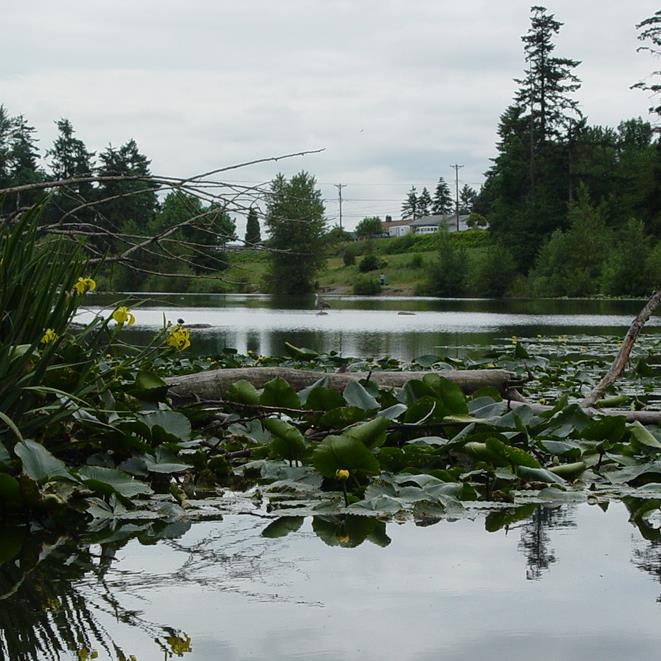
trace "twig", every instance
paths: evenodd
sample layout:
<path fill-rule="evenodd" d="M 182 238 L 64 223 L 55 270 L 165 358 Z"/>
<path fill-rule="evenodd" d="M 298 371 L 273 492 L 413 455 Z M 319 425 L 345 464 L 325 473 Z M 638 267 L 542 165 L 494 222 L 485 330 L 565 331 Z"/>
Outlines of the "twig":
<path fill-rule="evenodd" d="M 625 369 L 635 342 L 645 324 L 654 310 L 661 301 L 661 288 L 655 292 L 632 322 L 619 351 L 611 367 L 593 390 L 581 403 L 582 408 L 589 408 L 594 406 L 597 401 L 608 387 L 616 381 Z"/>

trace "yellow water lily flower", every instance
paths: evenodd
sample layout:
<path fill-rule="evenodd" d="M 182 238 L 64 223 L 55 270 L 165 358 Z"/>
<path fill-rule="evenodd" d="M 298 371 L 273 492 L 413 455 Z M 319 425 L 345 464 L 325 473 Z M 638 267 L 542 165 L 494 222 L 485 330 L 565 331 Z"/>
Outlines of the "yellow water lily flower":
<path fill-rule="evenodd" d="M 337 542 L 341 545 L 344 545 L 350 543 L 351 539 L 349 535 L 343 534 L 345 535 L 339 534 L 337 534 L 336 537 Z"/>
<path fill-rule="evenodd" d="M 52 328 L 49 328 L 44 331 L 42 338 L 40 339 L 40 343 L 45 344 L 49 344 L 53 342 L 57 339 L 58 335 Z"/>
<path fill-rule="evenodd" d="M 126 323 L 131 327 L 135 322 L 135 317 L 129 310 L 126 306 L 120 306 L 112 313 L 111 317 L 117 324 L 122 325 Z"/>
<path fill-rule="evenodd" d="M 346 480 L 349 478 L 350 474 L 348 469 L 338 469 L 336 472 L 336 479 L 341 480 Z"/>
<path fill-rule="evenodd" d="M 75 284 L 72 286 L 78 295 L 82 295 L 88 292 L 94 291 L 96 288 L 96 283 L 91 277 L 88 276 L 84 277 L 79 277 Z"/>
<path fill-rule="evenodd" d="M 180 351 L 187 349 L 191 345 L 190 338 L 190 331 L 182 326 L 183 325 L 178 324 L 172 327 L 171 326 L 165 341 L 166 345 L 174 348 Z"/>
<path fill-rule="evenodd" d="M 192 651 L 191 640 L 189 636 L 184 635 L 180 636 L 172 635 L 166 638 L 166 640 L 173 654 L 181 657 L 184 654 Z"/>

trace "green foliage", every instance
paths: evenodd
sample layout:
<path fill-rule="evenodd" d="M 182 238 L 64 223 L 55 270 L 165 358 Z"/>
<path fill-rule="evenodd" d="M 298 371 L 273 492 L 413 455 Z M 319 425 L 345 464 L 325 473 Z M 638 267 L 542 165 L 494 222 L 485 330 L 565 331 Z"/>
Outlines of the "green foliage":
<path fill-rule="evenodd" d="M 374 276 L 362 275 L 357 275 L 354 280 L 352 290 L 354 295 L 379 295 L 382 291 L 382 286 L 378 278 Z"/>
<path fill-rule="evenodd" d="M 476 263 L 472 265 L 471 272 L 469 276 L 471 290 L 480 296 L 499 298 L 504 296 L 509 289 L 516 272 L 516 263 L 509 250 L 501 245 L 497 244 L 488 247 L 478 258 Z"/>
<path fill-rule="evenodd" d="M 453 201 L 448 184 L 444 181 L 443 177 L 440 177 L 436 186 L 431 209 L 433 214 L 438 214 L 445 215 L 451 212 L 453 208 Z"/>
<path fill-rule="evenodd" d="M 269 246 L 275 250 L 271 254 L 269 281 L 271 292 L 286 294 L 304 294 L 314 291 L 315 278 L 325 263 L 324 240 L 325 232 L 324 205 L 314 177 L 305 172 L 301 172 L 287 181 L 283 175 L 278 175 L 271 184 L 271 191 L 268 201 L 266 222 L 270 235 Z"/>
<path fill-rule="evenodd" d="M 428 290 L 433 296 L 446 297 L 462 296 L 465 291 L 468 272 L 468 266 L 466 252 L 462 245 L 458 247 L 452 240 L 451 235 L 446 231 L 439 231 L 437 238 L 438 251 L 436 260 L 430 264 L 429 273 Z"/>
<path fill-rule="evenodd" d="M 380 217 L 376 216 L 368 217 L 362 219 L 358 224 L 355 231 L 357 236 L 361 238 L 367 238 L 376 235 L 380 235 L 383 231 L 383 224 Z"/>
<path fill-rule="evenodd" d="M 358 266 L 358 270 L 362 273 L 378 270 L 382 266 L 382 262 L 376 255 L 372 254 L 368 254 L 361 259 Z"/>
<path fill-rule="evenodd" d="M 261 234 L 259 220 L 257 210 L 253 207 L 251 207 L 248 214 L 246 224 L 245 241 L 246 245 L 251 246 L 261 243 Z"/>

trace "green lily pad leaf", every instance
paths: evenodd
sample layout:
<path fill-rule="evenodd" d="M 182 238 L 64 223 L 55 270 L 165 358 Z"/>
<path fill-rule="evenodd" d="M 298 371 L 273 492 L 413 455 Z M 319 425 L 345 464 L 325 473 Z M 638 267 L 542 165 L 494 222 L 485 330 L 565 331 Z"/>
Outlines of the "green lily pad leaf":
<path fill-rule="evenodd" d="M 346 435 L 337 436 L 331 435 L 326 438 L 315 450 L 312 457 L 312 463 L 319 473 L 325 477 L 334 478 L 337 470 L 342 469 L 362 473 L 372 474 L 378 472 L 380 467 L 378 461 L 370 451 L 361 441 Z"/>
<path fill-rule="evenodd" d="M 409 444 L 436 446 L 440 447 L 445 446 L 451 443 L 451 440 L 449 439 L 437 436 L 423 436 L 425 437 L 420 437 L 410 440 Z"/>
<path fill-rule="evenodd" d="M 283 379 L 278 377 L 266 383 L 260 398 L 260 403 L 266 406 L 278 407 L 295 409 L 300 408 L 301 404 L 297 394 L 289 384 Z"/>
<path fill-rule="evenodd" d="M 352 407 L 342 407 L 325 413 L 319 420 L 319 424 L 323 427 L 334 429 L 340 429 L 356 423 L 365 419 L 366 413 L 362 408 Z"/>
<path fill-rule="evenodd" d="M 345 430 L 342 434 L 356 439 L 364 443 L 368 448 L 379 447 L 386 441 L 386 432 L 389 422 L 387 418 L 377 416 L 377 417 L 369 421 L 358 424 Z"/>
<path fill-rule="evenodd" d="M 77 471 L 80 479 L 90 488 L 102 494 L 107 495 L 114 492 L 124 497 L 129 499 L 139 495 L 145 495 L 153 493 L 152 489 L 147 485 L 134 479 L 129 475 L 119 470 L 93 466 L 84 466 Z"/>
<path fill-rule="evenodd" d="M 10 463 L 11 459 L 10 455 L 6 448 L 2 442 L 0 442 L 0 467 L 6 466 Z"/>
<path fill-rule="evenodd" d="M 159 376 L 147 370 L 140 370 L 137 375 L 134 385 L 129 390 L 130 394 L 140 399 L 151 402 L 164 401 L 168 388 L 166 382 Z"/>
<path fill-rule="evenodd" d="M 14 452 L 22 461 L 24 474 L 36 482 L 41 483 L 54 479 L 66 479 L 75 481 L 75 479 L 69 471 L 63 461 L 57 458 L 52 454 L 41 444 L 29 439 L 25 439 L 15 445 Z"/>
<path fill-rule="evenodd" d="M 580 432 L 589 425 L 591 424 L 592 420 L 577 404 L 572 404 L 564 409 L 553 417 L 549 422 L 549 426 L 546 433 L 557 438 L 564 438 L 576 432 Z"/>
<path fill-rule="evenodd" d="M 14 511 L 19 508 L 22 500 L 18 481 L 12 476 L 6 473 L 0 473 L 0 512 L 5 511 Z"/>
<path fill-rule="evenodd" d="M 657 450 L 661 450 L 661 444 L 653 434 L 644 426 L 638 421 L 636 421 L 628 428 L 633 440 L 645 449 Z"/>
<path fill-rule="evenodd" d="M 271 446 L 280 458 L 291 461 L 299 458 L 305 454 L 306 446 L 303 436 L 299 430 L 292 425 L 277 418 L 269 418 L 262 421 L 263 426 L 273 435 Z"/>
<path fill-rule="evenodd" d="M 593 420 L 581 430 L 581 437 L 587 440 L 616 443 L 621 440 L 626 431 L 626 419 L 622 416 L 608 416 L 597 420 Z"/>
<path fill-rule="evenodd" d="M 520 477 L 528 481 L 533 481 L 550 483 L 565 484 L 565 480 L 563 478 L 548 470 L 543 468 L 535 468 L 521 465 L 517 467 L 517 472 Z"/>
<path fill-rule="evenodd" d="M 364 386 L 357 381 L 350 381 L 345 388 L 343 392 L 343 397 L 347 404 L 361 409 L 366 411 L 371 410 L 378 409 L 380 406 L 377 400 L 366 390 Z"/>
<path fill-rule="evenodd" d="M 437 362 L 441 361 L 441 357 L 431 354 L 426 354 L 416 358 L 411 362 L 413 362 L 423 367 L 429 368 L 433 366 Z"/>
<path fill-rule="evenodd" d="M 572 452 L 576 453 L 576 452 L 580 453 L 580 447 L 575 443 L 564 441 L 557 441 L 545 439 L 537 441 L 540 447 L 547 452 L 553 455 L 563 455 Z"/>
<path fill-rule="evenodd" d="M 17 528 L 11 527 L 9 528 L 0 528 L 0 567 L 5 564 L 15 559 L 20 553 L 29 534 L 27 528 Z"/>
<path fill-rule="evenodd" d="M 349 510 L 355 513 L 361 513 L 373 515 L 376 514 L 390 515 L 399 512 L 404 509 L 404 504 L 400 499 L 391 497 L 386 495 L 381 495 L 367 500 L 362 500 L 349 506 Z"/>
<path fill-rule="evenodd" d="M 224 394 L 225 399 L 242 404 L 253 405 L 259 404 L 260 398 L 259 393 L 252 383 L 242 379 L 230 385 L 227 389 Z"/>
<path fill-rule="evenodd" d="M 261 536 L 268 538 L 279 538 L 284 537 L 291 533 L 299 530 L 304 522 L 304 517 L 290 516 L 287 516 L 276 519 L 271 523 L 262 531 Z"/>
<path fill-rule="evenodd" d="M 486 440 L 486 445 L 487 449 L 505 459 L 514 466 L 526 466 L 532 468 L 541 468 L 541 464 L 533 456 L 521 449 L 507 444 L 495 437 L 491 437 Z"/>
<path fill-rule="evenodd" d="M 145 466 L 148 471 L 153 473 L 170 474 L 179 473 L 191 469 L 190 465 L 183 463 L 178 459 L 177 455 L 164 448 L 158 447 L 154 455 L 148 454 L 144 455 Z"/>
<path fill-rule="evenodd" d="M 149 430 L 153 441 L 189 440 L 191 433 L 191 423 L 185 415 L 174 411 L 162 410 L 136 415 L 136 420 L 140 423 L 144 424 Z"/>
<path fill-rule="evenodd" d="M 405 413 L 408 407 L 404 404 L 398 403 L 389 407 L 378 412 L 377 415 L 386 418 L 391 421 L 396 419 L 404 413 Z"/>
<path fill-rule="evenodd" d="M 443 415 L 468 415 L 468 409 L 464 393 L 458 385 L 436 374 L 426 374 L 422 380 L 423 384 L 428 388 L 436 399 L 441 401 L 445 410 Z"/>
<path fill-rule="evenodd" d="M 530 359 L 530 354 L 520 342 L 515 342 L 513 353 L 515 358 L 520 359 Z"/>
<path fill-rule="evenodd" d="M 661 461 L 655 461 L 644 464 L 635 466 L 628 466 L 620 470 L 612 471 L 605 474 L 608 480 L 614 484 L 631 482 L 635 480 L 639 477 L 645 475 L 648 480 L 652 479 L 651 476 L 656 476 L 655 482 L 661 482 Z"/>
<path fill-rule="evenodd" d="M 475 418 L 484 419 L 500 416 L 506 410 L 506 403 L 503 401 L 495 401 L 492 397 L 483 396 L 474 399 L 468 402 L 468 413 Z"/>
<path fill-rule="evenodd" d="M 317 387 L 308 394 L 305 403 L 305 408 L 322 411 L 328 411 L 345 406 L 345 401 L 340 392 L 333 389 L 322 387 Z"/>
<path fill-rule="evenodd" d="M 306 404 L 309 394 L 314 390 L 318 388 L 327 388 L 330 381 L 327 375 L 322 377 L 310 385 L 304 388 L 297 393 L 299 399 L 302 405 Z"/>
<path fill-rule="evenodd" d="M 548 468 L 551 472 L 563 478 L 571 481 L 576 479 L 587 469 L 587 465 L 583 462 L 573 462 L 575 463 L 562 464 Z"/>
<path fill-rule="evenodd" d="M 318 352 L 312 350 L 307 348 L 301 347 L 297 347 L 285 341 L 284 345 L 289 355 L 299 360 L 313 360 L 319 356 Z"/>

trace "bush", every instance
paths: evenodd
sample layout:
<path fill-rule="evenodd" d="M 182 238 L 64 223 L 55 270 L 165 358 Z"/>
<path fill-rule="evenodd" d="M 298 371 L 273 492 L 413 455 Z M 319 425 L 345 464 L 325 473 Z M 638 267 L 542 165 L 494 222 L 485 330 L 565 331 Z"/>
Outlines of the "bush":
<path fill-rule="evenodd" d="M 361 273 L 364 273 L 372 271 L 377 270 L 381 267 L 381 261 L 377 256 L 372 254 L 369 254 L 362 258 L 359 264 L 358 268 Z"/>
<path fill-rule="evenodd" d="M 356 295 L 376 295 L 382 292 L 382 287 L 378 279 L 370 276 L 358 276 L 353 285 L 353 293 Z"/>
<path fill-rule="evenodd" d="M 345 266 L 350 266 L 355 264 L 355 252 L 349 248 L 346 248 L 342 256 L 343 262 Z"/>
<path fill-rule="evenodd" d="M 468 267 L 466 249 L 462 246 L 457 246 L 452 240 L 449 232 L 441 232 L 438 238 L 439 249 L 437 258 L 431 265 L 427 291 L 434 296 L 445 297 L 461 296 L 465 293 Z"/>
<path fill-rule="evenodd" d="M 407 268 L 414 269 L 418 269 L 424 267 L 425 262 L 421 254 L 418 253 L 412 256 L 411 260 L 407 263 Z"/>
<path fill-rule="evenodd" d="M 476 295 L 481 296 L 497 298 L 503 297 L 511 284 L 516 272 L 516 263 L 509 250 L 501 245 L 497 244 L 489 247 L 476 261 L 473 267 L 470 279 L 473 291 Z"/>

